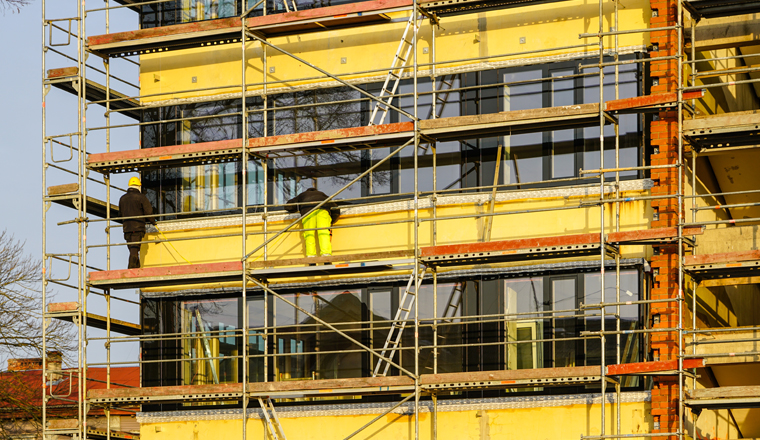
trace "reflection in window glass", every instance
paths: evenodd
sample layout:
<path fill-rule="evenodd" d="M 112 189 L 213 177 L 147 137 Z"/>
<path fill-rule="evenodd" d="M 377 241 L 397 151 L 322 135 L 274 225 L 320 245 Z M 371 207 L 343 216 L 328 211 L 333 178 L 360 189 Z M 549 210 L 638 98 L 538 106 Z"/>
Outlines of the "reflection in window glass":
<path fill-rule="evenodd" d="M 543 172 L 543 133 L 528 133 L 508 136 L 504 136 L 504 145 L 506 150 L 504 167 L 506 179 L 506 183 L 524 183 L 542 180 Z M 504 111 L 511 111 L 533 109 L 543 107 L 543 84 L 538 81 L 530 81 L 543 77 L 542 68 L 518 69 L 503 74 L 504 88 Z"/>
<path fill-rule="evenodd" d="M 358 346 L 343 336 L 338 334 L 278 298 L 275 302 L 274 321 L 274 351 L 277 357 L 274 366 L 275 381 L 314 379 L 327 379 L 357 377 L 362 377 L 362 353 Z M 283 295 L 289 300 L 358 340 L 362 340 L 362 333 L 359 325 L 354 323 L 361 321 L 362 311 L 361 290 L 345 290 L 343 291 L 328 291 Z"/>
<path fill-rule="evenodd" d="M 463 292 L 466 282 L 438 283 L 436 295 L 431 284 L 425 284 L 421 286 L 417 299 L 419 309 L 418 313 L 421 320 L 420 337 L 420 347 L 429 347 L 438 346 L 437 365 L 437 373 L 456 372 L 463 371 L 463 351 L 462 347 L 464 327 L 460 318 L 462 316 L 464 296 Z M 434 369 L 434 355 L 432 347 L 420 351 L 420 369 L 426 374 L 432 373 Z M 403 346 L 414 347 L 413 333 L 404 333 Z M 401 364 L 406 368 L 414 368 L 413 358 L 410 351 Z M 434 337 L 433 326 L 433 317 L 444 318 L 437 320 L 437 333 Z"/>
<path fill-rule="evenodd" d="M 370 326 L 372 330 L 370 333 L 370 345 L 374 350 L 382 351 L 388 337 L 391 323 L 390 321 L 394 318 L 394 314 L 391 308 L 391 298 L 393 289 L 368 289 L 369 303 L 369 316 Z M 377 369 L 380 358 L 372 354 L 369 357 L 369 367 L 373 372 Z M 384 368 L 385 362 L 380 362 L 380 367 Z"/>
<path fill-rule="evenodd" d="M 191 336 L 183 339 L 183 356 L 186 360 L 183 364 L 183 383 L 189 385 L 232 383 L 239 382 L 238 368 L 239 360 L 238 338 L 235 331 L 239 328 L 239 299 L 224 299 L 218 300 L 184 301 L 182 305 L 182 333 Z"/>
<path fill-rule="evenodd" d="M 556 130 L 550 133 L 551 139 L 551 168 L 552 178 L 564 178 L 576 176 L 575 155 L 575 130 L 569 129 L 567 130 Z M 552 90 L 551 97 L 553 107 L 564 106 L 576 104 L 575 97 L 576 93 L 575 78 L 571 77 L 575 72 L 573 69 L 560 69 L 550 71 L 552 78 L 558 78 L 551 81 L 551 86 Z"/>
<path fill-rule="evenodd" d="M 456 372 L 600 365 L 601 347 L 598 338 L 579 339 L 581 332 L 601 330 L 599 309 L 574 310 L 581 304 L 597 304 L 601 301 L 600 274 L 591 272 L 514 278 L 478 277 L 439 280 L 435 292 L 432 283 L 423 284 L 416 295 L 420 325 L 417 340 L 410 323 L 402 335 L 400 348 L 392 358 L 406 369 L 413 370 L 415 340 L 419 343 L 419 367 L 422 374 Z M 283 297 L 307 311 L 303 313 L 277 297 L 254 294 L 248 296 L 249 332 L 247 337 L 250 380 L 255 382 L 370 377 L 378 364 L 378 358 L 324 325 L 323 320 L 361 343 L 380 351 L 386 344 L 390 323 L 398 311 L 398 303 L 406 282 L 373 287 L 282 293 Z M 240 297 L 191 300 L 167 299 L 147 301 L 142 309 L 145 334 L 183 333 L 187 336 L 177 340 L 147 341 L 142 346 L 143 359 L 162 362 L 143 365 L 144 383 L 153 386 L 228 383 L 240 382 L 242 339 L 239 332 L 242 316 Z M 625 334 L 620 337 L 620 363 L 642 361 L 643 341 L 640 335 Z M 639 301 L 640 272 L 628 269 L 620 272 L 620 300 Z M 620 306 L 621 330 L 639 330 L 644 323 L 639 305 Z M 605 302 L 616 300 L 614 271 L 605 274 Z M 617 337 L 607 336 L 607 363 L 617 362 Z M 607 306 L 605 328 L 616 329 L 615 306 Z M 631 387 L 640 384 L 635 377 L 625 379 L 624 386 Z M 388 374 L 400 374 L 397 368 L 391 367 Z M 265 355 L 268 359 L 268 368 L 265 376 Z M 408 318 L 413 320 L 413 308 Z"/>
<path fill-rule="evenodd" d="M 264 296 L 248 297 L 249 338 L 248 336 L 249 364 L 249 380 L 252 382 L 261 382 L 265 381 L 264 370 L 264 356 L 266 352 L 265 316 L 265 311 Z"/>
<path fill-rule="evenodd" d="M 570 367 L 576 365 L 576 340 L 567 340 L 565 339 L 577 337 L 575 325 L 576 318 L 572 316 L 576 313 L 572 310 L 576 308 L 576 298 L 577 294 L 576 285 L 576 277 L 571 278 L 565 278 L 553 279 L 551 283 L 553 305 L 553 309 L 559 312 L 552 315 L 552 338 L 558 341 L 553 344 L 553 351 L 551 354 L 553 361 L 552 367 Z"/>
<path fill-rule="evenodd" d="M 543 338 L 544 328 L 543 315 L 530 313 L 535 312 L 540 312 L 544 310 L 543 290 L 543 278 L 526 278 L 522 279 L 510 279 L 504 280 L 506 300 L 506 313 L 510 320 L 506 326 L 507 344 L 507 369 L 543 368 L 543 343 L 534 342 L 520 343 L 520 341 L 534 341 Z"/>
<path fill-rule="evenodd" d="M 579 129 L 515 134 L 507 136 L 444 142 L 435 145 L 437 175 L 433 175 L 433 147 L 424 144 L 417 151 L 419 191 L 454 190 L 508 183 L 512 189 L 551 185 L 551 179 L 564 179 L 563 184 L 579 183 L 567 179 L 579 177 L 578 170 L 599 168 L 599 127 Z M 556 63 L 544 65 L 498 69 L 446 76 L 438 79 L 435 115 L 447 117 L 533 109 L 598 101 L 598 77 L 590 70 L 578 71 L 577 63 Z M 268 97 L 265 116 L 263 97 L 247 98 L 249 137 L 260 137 L 366 126 L 374 104 L 357 91 L 346 87 L 333 88 L 272 95 Z M 253 157 L 249 164 L 247 205 L 264 204 L 264 184 L 270 184 L 267 204 L 280 205 L 307 188 L 314 187 L 328 194 L 334 193 L 391 152 L 392 148 L 334 151 L 268 160 L 268 176 L 263 175 L 263 164 Z M 148 196 L 162 214 L 216 210 L 228 213 L 244 204 L 241 193 L 242 171 L 238 162 L 167 168 L 144 173 L 144 185 Z M 232 99 L 147 109 L 143 111 L 143 122 L 172 121 L 142 125 L 142 148 L 148 148 L 241 138 L 240 100 Z M 338 198 L 353 199 L 374 195 L 410 194 L 414 189 L 414 146 L 408 146 L 369 175 L 340 194 Z M 642 124 L 639 115 L 620 115 L 620 167 L 639 165 L 642 142 Z M 620 67 L 620 99 L 640 94 L 638 67 L 632 64 Z M 433 118 L 432 81 L 423 77 L 419 83 L 418 114 L 423 118 Z M 413 114 L 412 81 L 403 79 L 393 105 Z M 605 129 L 605 164 L 614 164 L 614 128 L 609 124 Z M 614 99 L 614 74 L 612 70 L 605 78 L 605 99 Z M 390 110 L 385 123 L 409 121 L 401 114 Z M 503 159 L 497 177 L 495 160 L 500 147 Z M 364 89 L 378 94 L 380 84 L 368 84 Z M 635 178 L 637 171 L 621 172 L 622 178 Z M 447 92 L 452 87 L 468 90 Z"/>

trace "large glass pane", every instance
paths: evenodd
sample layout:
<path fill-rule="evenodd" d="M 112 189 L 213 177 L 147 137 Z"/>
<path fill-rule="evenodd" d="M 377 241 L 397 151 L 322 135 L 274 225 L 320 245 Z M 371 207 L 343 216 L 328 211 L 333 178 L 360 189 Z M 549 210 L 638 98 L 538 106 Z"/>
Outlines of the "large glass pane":
<path fill-rule="evenodd" d="M 605 295 L 602 299 L 600 284 L 601 277 L 599 273 L 586 274 L 584 282 L 585 288 L 583 300 L 583 304 L 600 304 L 604 298 L 604 302 L 618 302 L 618 295 L 616 291 L 615 271 L 607 271 L 605 275 Z M 620 363 L 639 362 L 642 346 L 641 336 L 634 334 L 624 334 L 620 336 Z M 639 301 L 639 275 L 637 271 L 626 270 L 620 272 L 620 282 L 619 301 Z M 639 305 L 632 304 L 620 306 L 620 330 L 624 331 L 639 329 L 641 321 Z M 601 361 L 600 343 L 598 339 L 591 339 L 586 342 L 586 359 L 587 365 L 598 365 Z M 587 309 L 584 327 L 586 331 L 601 331 L 601 309 Z M 606 354 L 608 363 L 617 363 L 617 344 L 618 336 L 612 335 L 606 337 Z M 617 330 L 617 324 L 615 317 L 616 306 L 607 306 L 605 312 L 605 330 Z"/>
<path fill-rule="evenodd" d="M 253 382 L 261 382 L 265 381 L 264 372 L 264 357 L 266 350 L 267 333 L 265 329 L 265 305 L 263 295 L 248 298 L 249 335 L 248 339 L 249 361 L 249 380 Z"/>
<path fill-rule="evenodd" d="M 620 144 L 619 167 L 634 167 L 639 165 L 639 158 L 638 154 L 642 141 L 640 116 L 633 114 L 619 115 L 619 136 Z M 637 65 L 624 65 L 619 67 L 618 95 L 620 99 L 635 97 L 640 95 L 639 73 Z M 584 145 L 583 164 L 584 169 L 598 169 L 600 165 L 599 141 L 599 126 L 583 128 Z M 599 82 L 598 69 L 590 69 L 585 72 L 593 74 L 583 78 L 583 102 L 588 103 L 599 102 Z M 615 168 L 615 134 L 613 125 L 607 125 L 604 129 L 604 142 L 605 146 L 604 159 L 606 168 Z M 604 101 L 616 99 L 614 82 L 615 80 L 614 67 L 606 67 L 605 72 Z M 620 173 L 620 177 L 633 177 L 637 176 L 637 171 L 625 171 Z M 614 173 L 606 173 L 605 178 L 614 178 Z"/>
<path fill-rule="evenodd" d="M 543 366 L 543 343 L 533 341 L 543 338 L 544 330 L 544 315 L 536 313 L 544 310 L 543 277 L 530 278 L 508 279 L 504 281 L 506 301 L 506 332 L 507 342 L 506 349 L 507 369 L 539 368 Z"/>
<path fill-rule="evenodd" d="M 330 329 L 311 317 L 297 310 L 278 298 L 275 302 L 275 352 L 277 356 L 275 364 L 275 380 L 327 379 L 362 376 L 362 362 L 363 354 L 359 347 L 343 336 Z M 343 290 L 341 291 L 326 291 L 284 295 L 288 299 L 322 320 L 331 324 L 358 340 L 362 338 L 361 326 L 357 322 L 361 321 L 362 305 L 360 290 Z"/>
<path fill-rule="evenodd" d="M 190 385 L 226 383 L 234 383 L 240 380 L 238 373 L 239 353 L 238 335 L 240 311 L 239 307 L 240 303 L 239 299 L 231 299 L 186 301 L 182 301 L 182 333 L 188 336 L 183 339 L 183 356 L 186 360 L 183 364 L 183 383 Z"/>
<path fill-rule="evenodd" d="M 433 346 L 437 346 L 438 373 L 463 371 L 463 347 L 462 349 L 464 327 L 460 318 L 463 312 L 464 288 L 466 281 L 455 283 L 438 283 L 436 295 L 432 284 L 425 284 L 421 286 L 417 299 L 418 312 L 421 323 L 419 336 L 420 354 L 420 368 L 424 375 L 434 372 L 434 357 Z M 414 359 L 412 350 L 406 350 L 402 352 L 402 366 L 408 369 L 414 369 Z M 403 335 L 402 342 L 402 347 L 414 347 L 414 330 L 407 328 Z M 434 333 L 433 323 L 437 322 L 437 337 Z M 409 314 L 409 319 L 413 319 L 413 310 Z M 402 295 L 404 286 L 399 289 L 399 294 Z M 436 315 L 439 319 L 433 320 Z"/>
<path fill-rule="evenodd" d="M 504 136 L 505 157 L 504 167 L 505 183 L 524 183 L 544 180 L 543 133 L 529 133 L 508 136 Z M 543 82 L 534 81 L 543 77 L 543 71 L 540 67 L 531 69 L 509 72 L 504 74 L 504 111 L 510 111 L 543 108 Z"/>
<path fill-rule="evenodd" d="M 576 277 L 566 278 L 552 279 L 551 284 L 553 304 L 553 308 L 556 312 L 553 315 L 553 337 L 556 341 L 554 344 L 553 362 L 553 367 L 563 367 L 576 366 L 576 340 L 565 340 L 568 338 L 572 338 L 576 336 L 576 318 L 572 315 L 575 315 L 576 303 Z"/>
<path fill-rule="evenodd" d="M 563 178 L 575 176 L 577 169 L 575 162 L 575 130 L 569 129 L 567 130 L 557 130 L 550 133 L 552 144 L 551 170 L 552 174 L 552 178 Z M 551 78 L 557 78 L 551 81 L 552 92 L 551 97 L 551 107 L 565 106 L 576 104 L 575 78 L 571 77 L 575 73 L 573 69 L 551 70 Z"/>

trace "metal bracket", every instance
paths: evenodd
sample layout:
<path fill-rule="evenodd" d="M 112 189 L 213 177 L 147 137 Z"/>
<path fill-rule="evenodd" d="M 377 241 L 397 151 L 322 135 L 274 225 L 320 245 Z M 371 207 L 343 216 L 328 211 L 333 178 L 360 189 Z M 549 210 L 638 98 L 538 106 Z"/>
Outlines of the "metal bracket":
<path fill-rule="evenodd" d="M 71 276 L 72 254 L 68 255 L 68 274 L 66 278 L 60 279 L 56 279 L 52 278 L 52 272 L 53 274 L 52 267 L 54 254 L 49 254 L 45 257 L 49 261 L 47 270 L 50 275 L 47 281 L 61 282 L 69 280 Z"/>
<path fill-rule="evenodd" d="M 46 138 L 45 142 L 50 144 L 50 155 L 52 163 L 58 163 L 67 162 L 73 159 L 73 138 L 74 134 L 69 134 L 69 144 L 67 145 L 59 141 L 55 140 L 55 137 L 50 137 Z M 69 158 L 61 160 L 56 160 L 54 157 L 54 153 L 53 142 L 65 146 L 69 146 L 70 154 Z"/>
<path fill-rule="evenodd" d="M 51 47 L 57 47 L 66 46 L 70 45 L 72 32 L 71 34 L 72 21 L 75 19 L 73 18 L 67 18 L 63 19 L 46 20 L 46 23 L 49 27 L 49 39 L 48 45 Z M 57 21 L 68 21 L 68 31 L 63 31 L 67 33 L 67 41 L 64 45 L 64 43 L 53 44 L 53 30 L 54 26 L 51 24 Z"/>

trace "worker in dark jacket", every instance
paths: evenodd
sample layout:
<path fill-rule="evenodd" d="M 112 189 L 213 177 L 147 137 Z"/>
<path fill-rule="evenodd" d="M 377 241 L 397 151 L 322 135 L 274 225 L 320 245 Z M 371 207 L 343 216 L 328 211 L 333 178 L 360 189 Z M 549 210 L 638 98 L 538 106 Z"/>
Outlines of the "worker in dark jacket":
<path fill-rule="evenodd" d="M 322 256 L 328 256 L 332 255 L 332 248 L 329 227 L 336 221 L 340 214 L 336 204 L 330 201 L 318 209 L 312 212 L 302 219 L 302 225 L 303 229 L 313 229 L 318 228 L 318 230 L 307 230 L 303 232 L 307 257 L 316 257 L 317 253 L 315 235 L 315 231 L 318 238 L 320 251 Z M 302 217 L 321 202 L 328 198 L 328 196 L 314 188 L 308 189 L 287 202 L 286 210 L 292 213 L 299 212 Z"/>
<path fill-rule="evenodd" d="M 150 217 L 153 213 L 153 208 L 146 196 L 141 193 L 141 183 L 138 177 L 132 177 L 129 181 L 127 193 L 120 198 L 119 203 L 120 212 L 122 217 L 129 217 L 144 216 L 140 218 L 128 219 L 124 220 L 123 227 L 124 236 L 128 246 L 130 256 L 129 257 L 128 269 L 140 268 L 140 261 L 139 256 L 140 244 L 131 244 L 141 242 L 145 234 L 146 228 L 146 223 L 156 224 L 154 218 Z"/>

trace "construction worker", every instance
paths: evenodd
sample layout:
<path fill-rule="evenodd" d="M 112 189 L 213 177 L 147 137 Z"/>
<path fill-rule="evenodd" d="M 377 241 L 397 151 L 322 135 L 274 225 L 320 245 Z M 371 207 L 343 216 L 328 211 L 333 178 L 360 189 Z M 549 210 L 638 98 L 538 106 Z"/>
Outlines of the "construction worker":
<path fill-rule="evenodd" d="M 307 257 L 317 257 L 317 252 L 315 234 L 318 238 L 320 251 L 322 256 L 332 256 L 331 235 L 329 227 L 336 221 L 340 214 L 336 204 L 331 201 L 302 218 L 302 225 L 303 229 L 310 229 L 319 228 L 319 230 L 307 230 L 303 232 Z M 308 189 L 287 202 L 286 210 L 292 213 L 299 212 L 301 216 L 305 215 L 322 201 L 326 200 L 328 196 L 314 188 Z"/>
<path fill-rule="evenodd" d="M 141 181 L 138 177 L 133 177 L 129 180 L 127 192 L 119 199 L 119 208 L 122 217 L 129 217 L 144 216 L 140 218 L 128 219 L 124 220 L 123 229 L 125 239 L 128 244 L 129 254 L 129 258 L 128 269 L 140 268 L 140 261 L 139 256 L 140 244 L 130 244 L 141 242 L 145 234 L 146 228 L 146 223 L 156 224 L 155 219 L 149 216 L 153 215 L 153 208 L 146 196 L 141 193 Z"/>

